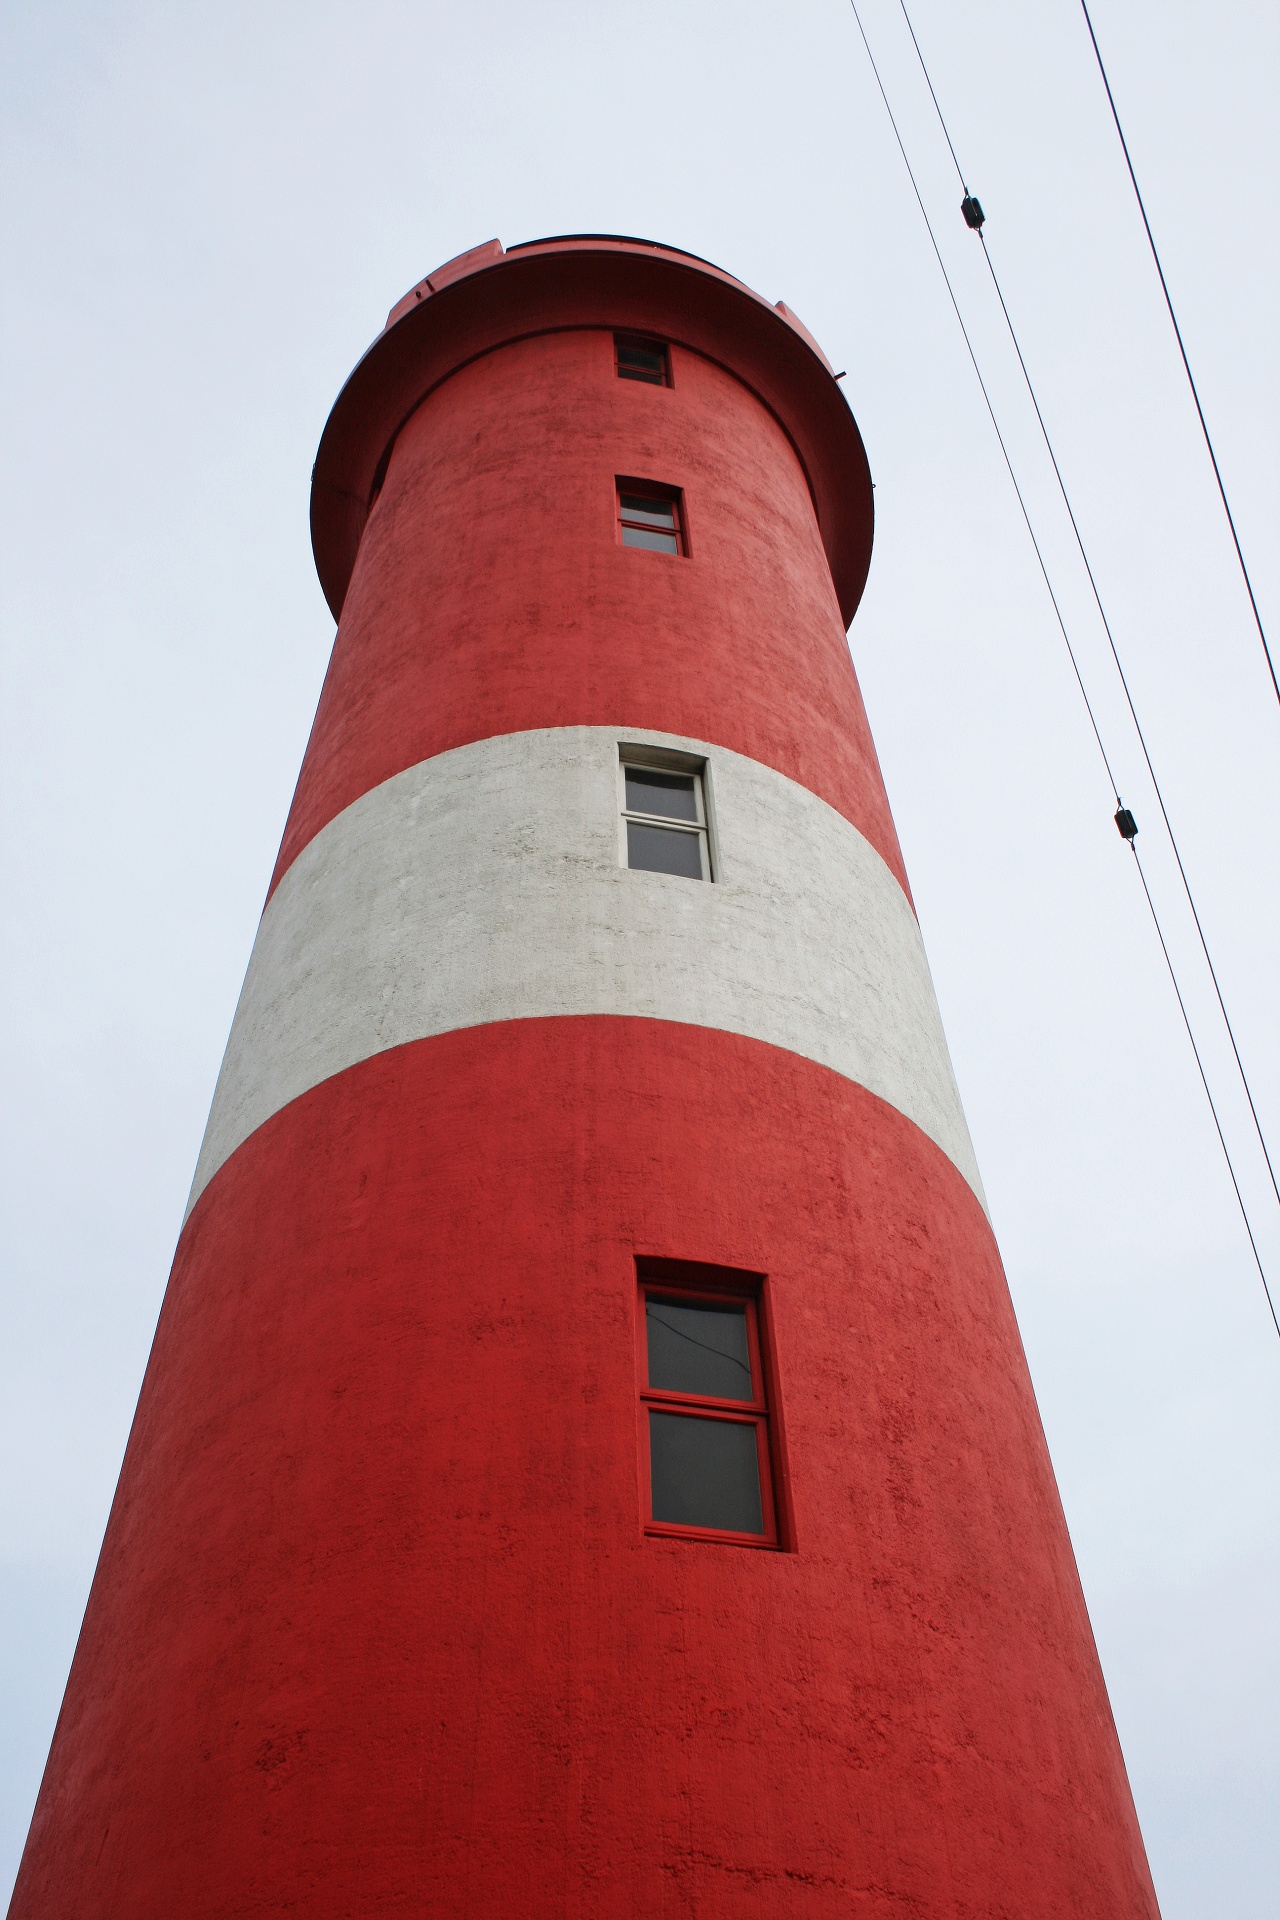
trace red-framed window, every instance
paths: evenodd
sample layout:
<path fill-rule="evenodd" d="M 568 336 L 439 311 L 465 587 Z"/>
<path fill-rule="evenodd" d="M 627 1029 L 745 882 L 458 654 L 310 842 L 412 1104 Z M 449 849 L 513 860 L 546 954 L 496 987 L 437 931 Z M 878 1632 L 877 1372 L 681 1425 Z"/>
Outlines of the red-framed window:
<path fill-rule="evenodd" d="M 664 343 L 642 337 L 614 334 L 617 376 L 622 378 L 659 386 L 671 386 L 669 351 Z"/>
<path fill-rule="evenodd" d="M 681 498 L 678 490 L 620 477 L 617 481 L 618 520 L 622 545 L 677 555 L 687 553 L 687 546 Z"/>
<path fill-rule="evenodd" d="M 781 1545 L 764 1344 L 761 1338 L 760 1299 L 748 1276 L 725 1276 L 726 1284 L 705 1284 L 691 1271 L 686 1282 L 641 1266 L 637 1291 L 641 1469 L 646 1533 L 776 1549 Z"/>

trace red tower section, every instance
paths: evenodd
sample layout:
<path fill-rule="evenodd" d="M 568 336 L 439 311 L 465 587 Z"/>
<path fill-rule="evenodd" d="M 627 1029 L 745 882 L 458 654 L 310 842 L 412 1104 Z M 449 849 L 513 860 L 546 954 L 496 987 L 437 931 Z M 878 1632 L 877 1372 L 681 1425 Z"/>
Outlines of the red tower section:
<path fill-rule="evenodd" d="M 339 633 L 234 1026 L 12 1911 L 18 1920 L 225 1920 L 228 1915 L 387 1916 L 986 1916 L 1134 1920 L 1157 1910 L 1056 1490 L 845 638 L 871 555 L 871 487 L 858 430 L 827 364 L 798 321 L 699 260 L 640 242 L 591 238 L 477 249 L 413 289 L 351 378 L 324 432 L 312 490 L 316 559 Z"/>

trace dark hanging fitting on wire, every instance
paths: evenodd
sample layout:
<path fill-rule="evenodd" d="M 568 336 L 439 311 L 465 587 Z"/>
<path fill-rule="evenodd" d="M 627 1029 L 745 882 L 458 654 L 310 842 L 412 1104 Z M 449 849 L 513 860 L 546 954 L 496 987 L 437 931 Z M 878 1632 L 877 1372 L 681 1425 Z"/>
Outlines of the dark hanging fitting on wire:
<path fill-rule="evenodd" d="M 975 232 L 982 228 L 985 218 L 980 202 L 976 197 L 966 194 L 961 203 L 961 210 L 967 226 Z"/>
<path fill-rule="evenodd" d="M 1126 842 L 1131 843 L 1136 839 L 1138 830 L 1135 818 L 1131 810 L 1121 805 L 1116 811 L 1114 817 L 1119 833 Z"/>

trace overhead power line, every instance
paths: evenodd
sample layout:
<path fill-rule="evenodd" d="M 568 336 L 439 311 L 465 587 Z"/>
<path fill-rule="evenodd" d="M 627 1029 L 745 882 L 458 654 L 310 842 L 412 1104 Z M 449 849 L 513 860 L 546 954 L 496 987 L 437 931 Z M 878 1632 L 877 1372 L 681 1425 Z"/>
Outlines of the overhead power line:
<path fill-rule="evenodd" d="M 1098 584 L 1040 404 L 983 230 L 986 221 L 980 204 L 972 194 L 952 140 L 931 76 L 904 0 L 898 2 L 964 195 L 962 209 L 967 226 L 978 234 L 985 261 L 1075 539 L 1151 782 L 1201 947 L 1275 1197 L 1280 1205 L 1280 1186 L 1194 895 Z"/>
<path fill-rule="evenodd" d="M 1225 1160 L 1276 1331 L 1280 1335 L 1280 1319 L 1262 1262 L 1200 1053 L 1170 954 L 1136 846 L 1131 839 L 1130 845 L 1161 948 Z"/>
<path fill-rule="evenodd" d="M 1156 244 L 1093 25 L 1085 0 L 1080 0 L 1096 60 L 1133 188 L 1203 435 L 1266 661 L 1276 696 L 1280 702 L 1280 684 L 1215 451 Z"/>
<path fill-rule="evenodd" d="M 855 0 L 849 1 L 941 273 L 975 373 L 1023 517 L 1090 722 L 1095 740 L 1119 808 L 1121 803 L 1116 781 L 1036 533 L 965 322 L 926 208 L 864 29 Z"/>
<path fill-rule="evenodd" d="M 1029 512 L 955 292 L 855 0 L 850 0 L 851 9 L 953 308 L 1035 552 L 1116 803 L 1116 825 L 1132 851 L 1191 1046 L 1271 1315 L 1279 1335 L 1280 1323 L 1246 1205 L 1161 924 L 1134 842 L 1137 830 L 1132 814 L 1123 806 L 1112 767 Z M 977 199 L 970 193 L 904 0 L 898 0 L 963 190 L 962 212 L 967 225 L 982 238 L 984 254 L 1090 582 L 1179 869 L 1278 1202 L 1279 1187 L 1191 891 L 1095 579 L 1026 364 L 982 232 L 985 217 Z"/>

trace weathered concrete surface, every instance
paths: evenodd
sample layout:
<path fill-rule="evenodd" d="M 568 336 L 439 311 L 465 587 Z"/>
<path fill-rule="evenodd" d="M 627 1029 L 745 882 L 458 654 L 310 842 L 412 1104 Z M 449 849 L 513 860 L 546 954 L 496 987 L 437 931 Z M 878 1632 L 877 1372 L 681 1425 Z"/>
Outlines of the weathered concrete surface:
<path fill-rule="evenodd" d="M 1006 1287 L 979 1191 L 843 626 L 869 536 L 869 481 L 841 391 L 788 323 L 628 244 L 624 277 L 582 276 L 582 247 L 547 243 L 535 274 L 506 260 L 440 280 L 365 358 L 324 433 L 319 523 L 341 624 L 182 1235 L 12 1908 L 13 1920 L 619 1920 L 1156 1920 L 1155 1900 Z M 789 1519 L 778 1544 L 645 1535 L 637 1260 L 711 1263 L 756 1297 L 770 1355 L 771 1465 Z M 721 873 L 714 886 L 625 871 L 619 862 L 617 743 L 645 732 L 706 751 Z M 622 548 L 614 519 L 619 475 L 682 489 L 690 553 L 678 558 Z M 615 377 L 611 327 L 666 339 L 675 384 L 659 390 Z M 812 480 L 800 449 L 837 454 Z"/>
<path fill-rule="evenodd" d="M 617 379 L 612 332 L 587 328 L 537 336 L 482 355 L 438 385 L 401 429 L 363 538 L 275 872 L 275 882 L 317 830 L 372 786 L 449 748 L 492 735 L 561 726 L 629 724 L 711 741 L 771 766 L 830 801 L 869 839 L 905 884 L 906 877 L 805 473 L 785 425 L 733 371 L 733 340 L 725 340 L 719 362 L 672 341 L 670 390 Z M 622 547 L 615 522 L 617 476 L 645 477 L 683 490 L 690 554 L 678 560 Z M 838 388 L 829 381 L 833 408 L 846 409 Z"/>
<path fill-rule="evenodd" d="M 980 1180 L 956 1089 L 917 922 L 898 881 L 864 837 L 828 804 L 770 768 L 696 741 L 634 729 L 570 728 L 507 735 L 441 754 L 368 792 L 324 828 L 290 866 L 261 923 L 222 1069 L 187 1211 L 230 1152 L 283 1105 L 327 1077 L 387 1047 L 480 1022 L 601 1013 L 682 1021 L 744 1034 L 798 1052 L 855 1080 L 903 1112 L 951 1157 L 981 1198 Z M 714 819 L 717 880 L 711 884 L 627 870 L 620 864 L 617 771 L 622 740 L 704 754 Z"/>
<path fill-rule="evenodd" d="M 792 1053 L 698 1026 L 607 1017 L 487 1024 L 382 1052 L 302 1095 L 259 1129 L 207 1187 L 183 1234 L 20 1888 L 16 1920 L 207 1920 L 299 1914 L 310 1920 L 1037 1920 L 1152 1920 L 1155 1912 L 1107 1701 L 995 1244 L 971 1187 L 919 1129 L 859 1086 Z M 794 1519 L 793 1552 L 644 1536 L 635 1352 L 637 1254 L 764 1270 Z"/>

